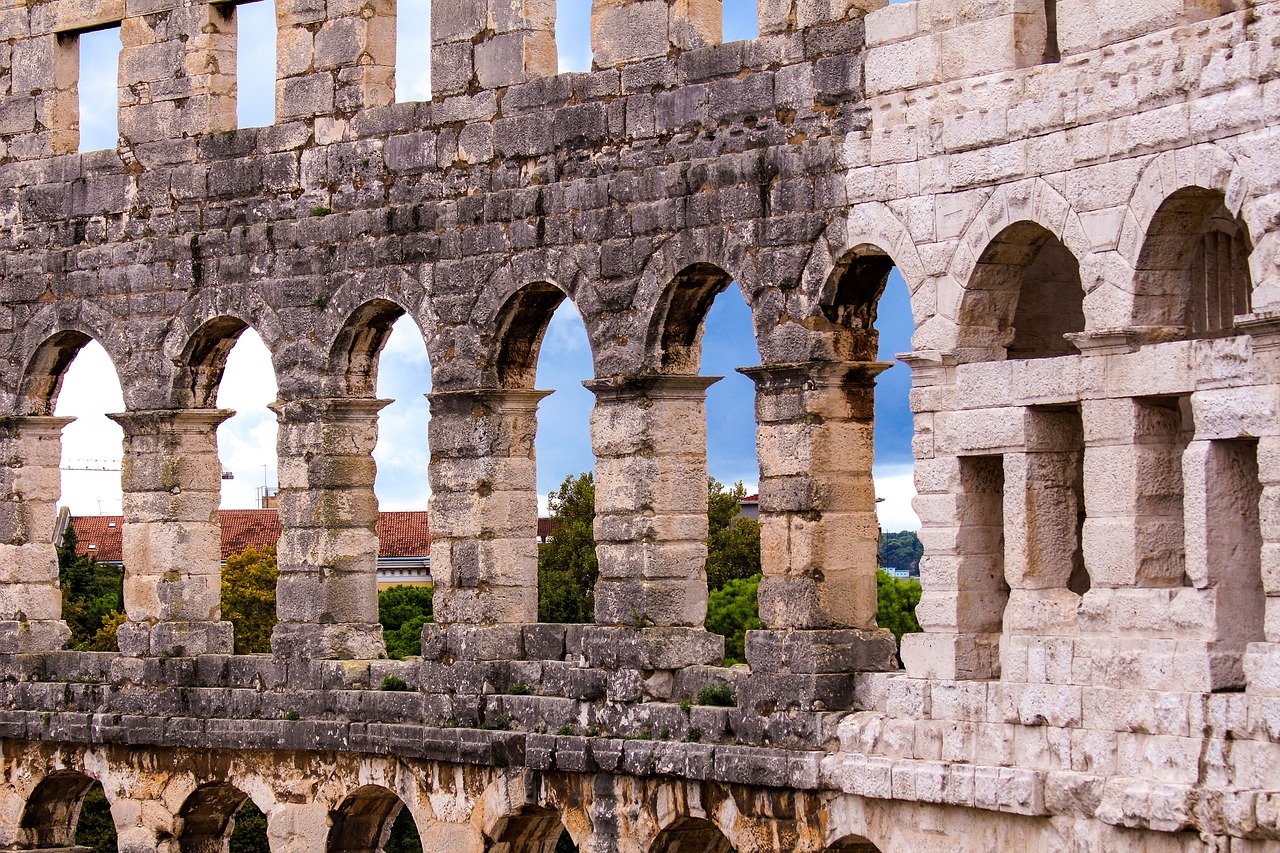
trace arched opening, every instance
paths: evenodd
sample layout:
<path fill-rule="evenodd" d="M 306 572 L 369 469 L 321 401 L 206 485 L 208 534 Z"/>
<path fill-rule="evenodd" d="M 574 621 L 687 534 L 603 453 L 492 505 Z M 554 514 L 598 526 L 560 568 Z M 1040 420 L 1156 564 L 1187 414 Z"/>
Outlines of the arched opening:
<path fill-rule="evenodd" d="M 181 820 L 178 840 L 181 853 L 219 853 L 247 849 L 267 851 L 266 819 L 244 792 L 226 783 L 211 783 L 199 787 L 185 801 L 179 814 Z"/>
<path fill-rule="evenodd" d="M 1022 221 L 1007 227 L 992 239 L 981 255 L 969 281 L 961 321 L 973 333 L 988 346 L 1002 348 L 1004 357 L 1011 359 L 1032 359 L 1074 354 L 1076 350 L 1066 335 L 1084 330 L 1083 292 L 1077 259 L 1055 235 L 1037 223 Z"/>
<path fill-rule="evenodd" d="M 532 806 L 524 806 L 513 814 L 499 821 L 491 833 L 491 840 L 486 849 L 486 853 L 577 853 L 578 849 L 554 809 Z"/>
<path fill-rule="evenodd" d="M 330 828 L 326 845 L 326 853 L 420 853 L 421 839 L 412 815 L 399 798 L 388 789 L 372 785 L 359 788 L 345 799 L 339 808 L 330 812 Z"/>
<path fill-rule="evenodd" d="M 87 775 L 74 771 L 57 771 L 44 778 L 32 792 L 24 808 L 18 829 L 16 849 L 33 850 L 85 847 L 97 853 L 116 850 L 116 834 L 109 807 L 101 785 Z"/>
<path fill-rule="evenodd" d="M 1246 223 L 1227 208 L 1222 192 L 1189 186 L 1169 195 L 1154 215 L 1136 265 L 1134 323 L 1140 326 L 1181 326 L 1188 337 L 1205 338 L 1234 334 L 1234 316 L 1251 312 L 1252 283 L 1247 263 L 1252 247 Z"/>
<path fill-rule="evenodd" d="M 115 628 L 123 613 L 121 427 L 106 415 L 124 410 L 122 392 L 113 363 L 101 345 L 78 332 L 62 332 L 45 341 L 31 361 L 25 387 L 25 410 L 34 417 L 21 418 L 15 437 L 24 465 L 13 473 L 22 500 L 11 505 L 26 515 L 26 543 L 13 554 L 20 563 L 30 561 L 32 579 L 52 571 L 58 586 L 46 590 L 61 597 L 41 607 L 44 592 L 32 587 L 33 598 L 23 607 L 27 618 L 54 618 L 55 609 L 70 629 L 69 647 L 97 651 L 115 651 Z M 59 465 L 59 490 L 47 493 L 33 473 Z"/>
<path fill-rule="evenodd" d="M 681 817 L 659 833 L 650 848 L 650 853 L 732 853 L 733 849 L 729 841 L 714 823 L 705 819 L 690 817 Z"/>
<path fill-rule="evenodd" d="M 589 425 L 594 395 L 582 384 L 594 376 L 592 352 L 582 317 L 571 299 L 559 299 L 544 289 L 550 285 L 534 285 L 535 291 L 521 300 L 525 312 L 534 311 L 533 317 L 546 317 L 531 351 L 537 381 L 528 384 L 555 392 L 538 403 L 538 430 L 535 442 L 538 503 L 538 622 L 585 623 L 593 621 L 597 564 L 590 538 L 595 505 L 595 465 Z M 523 347 L 537 321 L 526 316 L 518 337 Z M 516 355 L 514 349 L 504 346 L 504 358 Z"/>
<path fill-rule="evenodd" d="M 880 849 L 869 840 L 861 836 L 851 835 L 834 842 L 826 848 L 825 853 L 880 853 Z"/>

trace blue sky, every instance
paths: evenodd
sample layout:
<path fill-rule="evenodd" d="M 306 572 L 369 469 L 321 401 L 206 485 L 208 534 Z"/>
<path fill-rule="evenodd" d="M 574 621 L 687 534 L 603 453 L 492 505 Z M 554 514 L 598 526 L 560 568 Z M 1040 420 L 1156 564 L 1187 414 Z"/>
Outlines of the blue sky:
<path fill-rule="evenodd" d="M 753 491 L 757 484 L 752 383 L 735 369 L 759 363 L 747 307 L 736 285 L 718 296 L 708 317 L 703 342 L 702 374 L 725 377 L 708 391 L 708 463 L 711 474 L 726 484 L 741 480 Z M 381 412 L 376 491 L 384 509 L 424 509 L 429 493 L 426 477 L 429 367 L 421 334 L 411 320 L 401 318 L 380 361 L 378 396 L 396 401 Z M 593 398 L 581 383 L 592 376 L 589 346 L 580 318 L 567 300 L 551 319 L 539 361 L 537 388 L 556 391 L 540 407 L 540 422 L 556 426 L 540 430 L 537 444 L 539 492 L 542 498 L 568 475 L 592 469 L 588 420 Z M 219 429 L 220 457 L 235 479 L 223 482 L 223 507 L 254 507 L 260 488 L 275 485 L 275 416 L 265 407 L 277 394 L 267 351 L 252 329 L 244 334 L 231 355 L 217 403 L 238 413 Z M 101 348 L 91 343 L 70 368 L 56 411 L 80 418 L 64 432 L 64 467 L 107 467 L 120 456 L 120 430 L 102 414 L 124 408 L 113 369 Z M 882 526 L 889 531 L 920 526 L 910 507 L 912 422 L 906 401 L 911 379 L 905 365 L 897 364 L 880 377 L 877 393 L 876 476 Z M 268 125 L 274 118 L 274 52 L 273 3 L 261 0 L 237 7 L 239 39 L 237 75 L 240 82 L 239 123 L 243 127 Z M 114 110 L 119 34 L 115 29 L 82 35 L 81 127 L 83 151 L 114 147 L 117 133 Z M 429 0 L 399 0 L 397 99 L 412 100 L 429 98 L 429 69 L 423 48 L 429 29 Z M 77 514 L 120 511 L 120 492 L 117 472 L 63 471 L 63 501 Z M 589 0 L 560 0 L 557 30 L 561 71 L 587 70 L 590 65 Z M 895 270 L 880 306 L 881 361 L 910 349 L 912 325 L 905 287 Z M 726 41 L 757 35 L 753 0 L 724 0 Z"/>

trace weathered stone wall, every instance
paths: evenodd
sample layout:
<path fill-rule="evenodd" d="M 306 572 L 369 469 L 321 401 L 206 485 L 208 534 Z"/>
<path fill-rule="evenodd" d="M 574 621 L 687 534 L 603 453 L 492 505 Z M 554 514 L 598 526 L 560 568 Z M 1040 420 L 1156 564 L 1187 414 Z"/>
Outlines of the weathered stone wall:
<path fill-rule="evenodd" d="M 435 3 L 432 24 L 433 101 L 393 105 L 395 4 L 278 2 L 277 124 L 234 130 L 235 9 L 202 3 L 58 1 L 7 6 L 0 15 L 0 402 L 4 508 L 0 515 L 0 843 L 31 850 L 69 844 L 64 824 L 92 778 L 104 781 L 125 850 L 195 849 L 247 794 L 266 812 L 275 850 L 374 850 L 385 819 L 405 804 L 432 850 L 542 850 L 563 824 L 584 851 L 904 851 L 930 850 L 1245 851 L 1276 849 L 1280 713 L 1280 457 L 1275 133 L 1280 4 L 1182 0 L 857 3 L 760 0 L 760 39 L 719 45 L 719 2 L 595 0 L 591 73 L 555 75 L 552 4 Z M 90 338 L 111 354 L 125 393 L 126 616 L 119 656 L 65 652 L 51 545 L 60 420 L 50 416 L 64 369 Z M 721 641 L 700 627 L 705 605 L 704 379 L 698 378 L 700 328 L 712 297 L 734 281 L 750 303 L 761 360 L 755 380 L 765 572 L 746 668 L 720 669 Z M 270 349 L 280 391 L 280 619 L 270 656 L 235 656 L 216 605 L 216 394 L 228 350 L 252 326 Z M 564 297 L 581 311 L 593 349 L 600 575 L 595 626 L 536 625 L 535 373 L 544 324 Z M 438 624 L 425 629 L 422 661 L 384 662 L 375 608 L 375 366 L 392 321 L 408 313 L 423 331 L 432 365 L 431 516 Z M 916 325 L 911 364 L 925 596 L 897 667 L 891 639 L 875 626 L 872 448 L 876 303 L 893 266 L 907 279 Z M 121 21 L 120 141 L 115 151 L 76 154 L 76 33 Z M 730 686 L 731 707 L 690 704 L 704 686 Z M 410 689 L 379 690 L 391 674 Z"/>

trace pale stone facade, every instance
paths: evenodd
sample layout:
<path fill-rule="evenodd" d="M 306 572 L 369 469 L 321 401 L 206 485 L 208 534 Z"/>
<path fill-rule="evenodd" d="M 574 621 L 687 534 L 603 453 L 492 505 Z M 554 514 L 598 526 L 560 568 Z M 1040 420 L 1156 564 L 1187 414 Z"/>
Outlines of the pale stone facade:
<path fill-rule="evenodd" d="M 277 124 L 235 130 L 235 6 L 182 0 L 54 0 L 0 8 L 0 439 L 5 500 L 0 515 L 0 846 L 50 850 L 69 845 L 79 802 L 93 779 L 103 781 L 124 851 L 223 849 L 229 817 L 247 796 L 265 810 L 275 851 L 373 851 L 402 803 L 431 851 L 545 851 L 563 827 L 591 853 L 882 851 L 1259 851 L 1280 848 L 1280 135 L 1280 3 L 1233 0 L 914 0 L 759 0 L 760 38 L 721 45 L 718 0 L 594 0 L 592 73 L 556 75 L 553 1 L 434 3 L 432 102 L 394 104 L 395 3 L 278 1 Z M 65 652 L 52 545 L 61 420 L 50 416 L 66 365 L 93 338 L 112 356 L 125 393 L 126 616 L 119 655 Z M 705 379 L 698 376 L 700 330 L 711 298 L 736 281 L 754 314 L 764 576 L 747 669 L 719 670 L 723 643 L 705 631 Z M 217 605 L 216 394 L 228 350 L 251 325 L 271 351 L 280 391 L 280 617 L 270 656 L 235 656 Z M 545 322 L 564 297 L 581 311 L 593 347 L 600 573 L 595 626 L 536 625 L 535 373 Z M 374 468 L 376 359 L 393 321 L 407 312 L 425 333 L 433 371 L 430 472 L 438 624 L 425 629 L 423 661 L 378 661 Z M 891 638 L 875 627 L 875 513 L 870 474 L 878 299 L 893 265 L 908 282 L 916 325 L 911 364 L 925 596 L 898 672 Z M 121 23 L 120 140 L 116 150 L 77 155 L 77 34 Z M 715 682 L 734 688 L 733 708 L 680 704 Z M 379 691 L 388 674 L 410 691 Z"/>

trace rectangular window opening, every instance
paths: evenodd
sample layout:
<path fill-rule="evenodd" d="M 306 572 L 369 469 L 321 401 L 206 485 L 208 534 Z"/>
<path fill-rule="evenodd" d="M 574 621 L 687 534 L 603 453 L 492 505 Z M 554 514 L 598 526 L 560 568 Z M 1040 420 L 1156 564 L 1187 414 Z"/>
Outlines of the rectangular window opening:
<path fill-rule="evenodd" d="M 557 6 L 555 28 L 559 73 L 591 71 L 594 59 L 591 41 L 591 0 L 558 0 Z"/>
<path fill-rule="evenodd" d="M 398 0 L 396 10 L 396 43 L 395 100 L 400 102 L 431 101 L 431 0 Z"/>
<path fill-rule="evenodd" d="M 758 4 L 757 0 L 723 0 L 723 42 L 755 39 L 759 37 L 759 27 Z"/>
<path fill-rule="evenodd" d="M 275 123 L 276 63 L 277 29 L 275 3 L 271 0 L 254 0 L 233 6 L 235 18 L 233 29 L 236 38 L 235 61 L 237 127 L 242 128 L 265 127 Z"/>
<path fill-rule="evenodd" d="M 981 612 L 969 614 L 969 621 L 974 630 L 987 633 L 1002 633 L 1004 612 L 1009 599 L 1009 587 L 1005 575 L 1004 488 L 1005 481 L 1003 455 L 960 457 L 960 480 L 963 505 L 960 514 L 961 525 L 957 534 L 957 552 L 965 566 L 964 589 L 975 593 L 970 605 L 981 606 Z"/>
<path fill-rule="evenodd" d="M 1212 466 L 1209 479 L 1208 555 L 1213 563 L 1211 570 L 1218 578 L 1218 595 L 1219 631 L 1223 637 L 1240 645 L 1265 640 L 1265 597 L 1261 573 L 1262 539 L 1260 517 L 1261 484 L 1258 463 L 1258 441 L 1254 439 L 1212 440 Z"/>
<path fill-rule="evenodd" d="M 1184 513 L 1185 497 L 1182 466 L 1182 458 L 1191 437 L 1190 399 L 1186 397 L 1156 397 L 1137 400 L 1140 408 L 1139 431 L 1135 438 L 1138 454 L 1136 472 L 1139 478 L 1135 522 L 1138 541 L 1138 575 L 1144 584 L 1172 586 L 1192 584 L 1186 573 Z"/>
<path fill-rule="evenodd" d="M 121 28 L 118 23 L 102 27 L 58 36 L 65 44 L 67 40 L 78 42 L 79 58 L 78 101 L 79 152 L 83 153 L 117 148 L 119 134 L 119 75 L 121 44 Z"/>
<path fill-rule="evenodd" d="M 1046 32 L 1046 40 L 1043 60 L 1044 64 L 1060 62 L 1061 58 L 1058 35 L 1057 14 L 1057 0 L 1044 0 Z"/>

